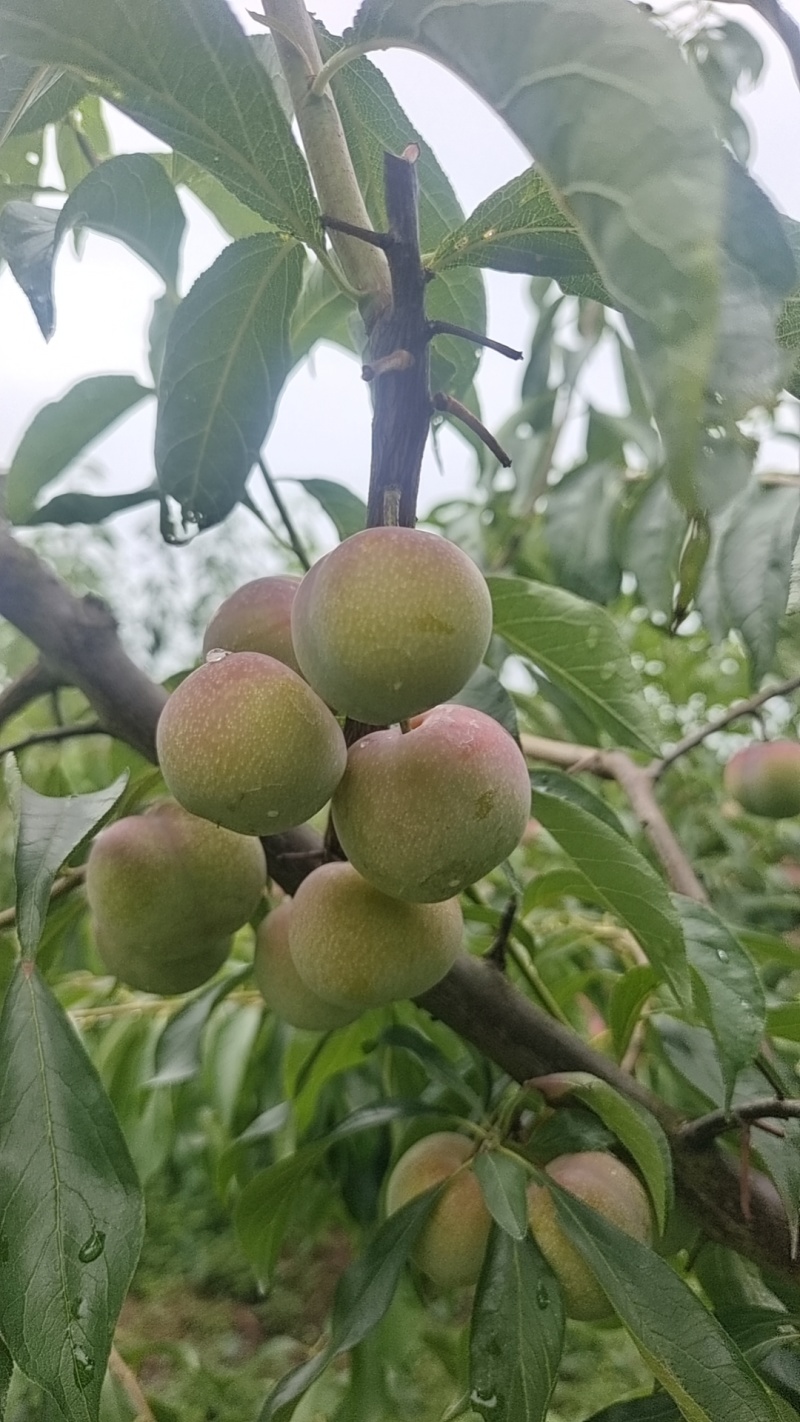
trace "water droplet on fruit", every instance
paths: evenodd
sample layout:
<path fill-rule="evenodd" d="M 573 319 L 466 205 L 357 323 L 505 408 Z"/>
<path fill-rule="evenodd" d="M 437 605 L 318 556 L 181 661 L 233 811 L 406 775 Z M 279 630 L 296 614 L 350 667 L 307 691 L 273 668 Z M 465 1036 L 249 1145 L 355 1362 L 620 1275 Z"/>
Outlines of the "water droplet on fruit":
<path fill-rule="evenodd" d="M 548 1290 L 544 1283 L 540 1283 L 537 1288 L 536 1293 L 536 1302 L 538 1307 L 542 1310 L 549 1308 L 550 1304 L 550 1298 Z"/>
<path fill-rule="evenodd" d="M 88 1389 L 95 1371 L 95 1364 L 91 1355 L 83 1345 L 74 1345 L 72 1351 L 74 1376 L 77 1386 L 82 1390 Z"/>
<path fill-rule="evenodd" d="M 106 1237 L 104 1232 L 94 1228 L 91 1234 L 78 1251 L 78 1259 L 83 1263 L 89 1263 L 98 1258 L 103 1251 Z"/>
<path fill-rule="evenodd" d="M 205 659 L 206 663 L 213 662 L 219 662 L 227 658 L 229 654 L 226 650 L 219 648 L 212 648 L 207 652 Z"/>

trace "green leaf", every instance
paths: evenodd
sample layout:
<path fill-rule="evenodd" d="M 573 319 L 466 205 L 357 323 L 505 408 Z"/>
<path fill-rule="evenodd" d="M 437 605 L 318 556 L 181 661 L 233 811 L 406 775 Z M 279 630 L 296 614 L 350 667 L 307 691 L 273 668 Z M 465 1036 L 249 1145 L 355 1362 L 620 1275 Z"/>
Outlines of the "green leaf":
<path fill-rule="evenodd" d="M 719 300 L 723 226 L 728 216 L 732 232 L 726 246 L 725 282 L 740 303 L 765 322 L 778 316 L 773 267 L 786 291 L 794 280 L 774 209 L 758 219 L 771 253 L 769 262 L 752 252 L 756 236 L 746 233 L 752 211 L 729 175 L 725 151 L 714 134 L 715 111 L 699 77 L 686 64 L 679 47 L 631 5 L 611 6 L 600 0 L 552 0 L 483 0 L 466 8 L 442 0 L 364 0 L 355 25 L 354 41 L 407 44 L 449 67 L 488 101 L 529 149 L 557 202 L 573 223 L 613 301 L 624 311 L 641 360 L 667 453 L 670 476 L 681 501 L 692 504 L 695 496 L 692 479 L 699 417 L 713 362 L 722 367 L 719 325 L 732 318 Z"/>
<path fill-rule="evenodd" d="M 146 1085 L 153 1087 L 176 1084 L 191 1079 L 200 1071 L 202 1038 L 210 1017 L 220 1002 L 250 974 L 250 968 L 246 967 L 237 973 L 233 973 L 189 1001 L 170 1018 L 160 1035 L 155 1049 L 154 1074 Z"/>
<path fill-rule="evenodd" d="M 157 501 L 159 497 L 158 485 L 151 485 L 146 488 L 113 495 L 95 495 L 77 492 L 58 495 L 36 510 L 21 522 L 28 526 L 38 526 L 50 523 L 66 526 L 78 524 L 96 525 L 119 513 L 146 503 Z"/>
<path fill-rule="evenodd" d="M 289 481 L 299 484 L 316 500 L 333 523 L 340 540 L 345 539 L 365 528 L 367 511 L 364 501 L 345 486 L 327 479 L 306 478 Z"/>
<path fill-rule="evenodd" d="M 351 1265 L 339 1281 L 334 1301 L 330 1340 L 326 1348 L 285 1376 L 269 1396 L 259 1416 L 258 1422 L 283 1422 L 290 1414 L 287 1409 L 311 1384 L 334 1358 L 356 1346 L 383 1318 L 393 1298 L 407 1258 L 428 1216 L 444 1187 L 440 1185 L 412 1199 L 381 1226 L 362 1255 Z"/>
<path fill-rule="evenodd" d="M 258 1174 L 246 1185 L 237 1202 L 234 1213 L 234 1223 L 240 1244 L 261 1282 L 266 1283 L 272 1275 L 288 1221 L 305 1177 L 324 1154 L 327 1142 L 317 1142 L 299 1149 Z"/>
<path fill-rule="evenodd" d="M 53 87 L 59 76 L 57 70 L 51 67 L 30 63 L 9 55 L 2 55 L 0 59 L 0 145 L 6 141 L 12 132 L 18 129 L 30 108 Z"/>
<path fill-rule="evenodd" d="M 630 968 L 618 978 L 612 991 L 609 1007 L 609 1024 L 611 1028 L 615 1051 L 618 1058 L 623 1056 L 630 1042 L 632 1034 L 639 1019 L 643 1005 L 658 983 L 658 976 L 650 966 L 642 964 Z"/>
<path fill-rule="evenodd" d="M 560 1291 L 553 1273 L 529 1234 L 516 1241 L 501 1229 L 492 1230 L 474 1301 L 470 1333 L 470 1407 L 481 1417 L 497 1422 L 545 1422 L 557 1377 L 564 1340 L 564 1313 Z"/>
<path fill-rule="evenodd" d="M 46 405 L 37 412 L 21 439 L 8 470 L 5 488 L 5 502 L 8 515 L 14 523 L 28 523 L 36 512 L 36 495 L 74 462 L 92 441 L 104 433 L 146 397 L 152 393 L 128 375 L 100 375 L 80 380 L 63 397 Z"/>
<path fill-rule="evenodd" d="M 139 124 L 220 179 L 231 192 L 268 221 L 315 246 L 319 243 L 318 213 L 306 166 L 264 69 L 228 6 L 215 0 L 192 0 L 192 4 L 163 0 L 138 0 L 134 11 L 120 0 L 110 0 L 99 7 L 94 0 L 71 0 L 66 6 L 59 0 L 0 0 L 0 51 L 91 78 L 92 87 Z"/>
<path fill-rule="evenodd" d="M 625 841 L 630 843 L 628 834 L 616 813 L 601 796 L 595 793 L 576 777 L 555 769 L 533 769 L 530 774 L 531 783 L 534 794 L 539 791 L 547 795 L 570 802 L 602 821 Z"/>
<path fill-rule="evenodd" d="M 614 305 L 574 224 L 567 214 L 554 200 L 550 186 L 534 166 L 498 189 L 482 202 L 462 225 L 448 233 L 427 261 L 427 265 L 438 272 L 457 266 L 466 265 L 551 278 L 567 293 L 591 298 L 608 305 Z"/>
<path fill-rule="evenodd" d="M 680 1422 L 681 1414 L 676 1404 L 668 1394 L 659 1392 L 645 1396 L 633 1398 L 612 1405 L 593 1415 L 587 1422 Z"/>
<path fill-rule="evenodd" d="M 746 644 L 756 685 L 774 666 L 779 625 L 786 611 L 789 592 L 792 555 L 797 538 L 795 527 L 799 508 L 797 492 L 785 487 L 761 487 L 754 485 L 731 509 L 727 525 L 721 537 L 714 565 L 724 609 L 730 625 L 739 630 Z"/>
<path fill-rule="evenodd" d="M 586 1073 L 568 1072 L 546 1077 L 539 1087 L 549 1102 L 567 1095 L 593 1112 L 613 1133 L 635 1162 L 647 1186 L 654 1208 L 659 1229 L 662 1235 L 674 1200 L 671 1151 L 666 1135 L 657 1120 L 649 1111 L 624 1097 L 606 1082 Z"/>
<path fill-rule="evenodd" d="M 541 583 L 515 578 L 489 577 L 488 582 L 494 607 L 494 629 L 515 651 L 531 659 L 559 687 L 570 694 L 596 725 L 607 731 L 617 744 L 650 750 L 656 749 L 651 717 L 627 650 L 609 613 L 560 589 Z"/>
<path fill-rule="evenodd" d="M 800 1041 L 800 1003 L 787 1003 L 768 1009 L 766 1019 L 767 1030 L 770 1035 L 792 1041 Z M 792 949 L 793 953 L 796 959 L 796 949 Z"/>
<path fill-rule="evenodd" d="M 681 920 L 689 963 L 696 974 L 694 1000 L 700 1018 L 710 1029 L 714 1037 L 726 1090 L 725 1105 L 729 1106 L 738 1074 L 757 1054 L 765 1029 L 765 998 L 760 978 L 749 956 L 712 909 L 675 894 L 673 900 Z"/>
<path fill-rule="evenodd" d="M 453 703 L 467 706 L 480 711 L 496 720 L 519 744 L 519 733 L 516 710 L 512 698 L 495 673 L 483 663 L 466 683 L 459 693 L 449 699 Z"/>
<path fill-rule="evenodd" d="M 241 498 L 245 483 L 265 438 L 280 391 L 291 366 L 288 333 L 290 314 L 299 293 L 304 259 L 301 246 L 276 234 L 267 233 L 235 242 L 204 272 L 178 307 L 169 326 L 159 384 L 159 404 L 155 441 L 156 464 L 161 489 L 180 503 L 184 518 L 203 528 L 219 523 Z"/>
<path fill-rule="evenodd" d="M 527 1175 L 523 1165 L 495 1151 L 478 1153 L 473 1160 L 473 1171 L 479 1182 L 487 1208 L 500 1229 L 516 1241 L 524 1240 L 528 1233 L 528 1220 L 526 1191 Z"/>
<path fill-rule="evenodd" d="M 15 279 L 27 296 L 41 330 L 47 340 L 53 331 L 53 310 L 51 288 L 52 255 L 55 229 L 59 214 L 55 209 L 35 206 L 32 202 L 13 200 L 6 202 L 0 213 L 0 257 L 4 257 Z"/>
<path fill-rule="evenodd" d="M 0 1332 L 19 1369 L 53 1397 L 68 1419 L 97 1422 L 101 1387 L 116 1321 L 137 1261 L 143 1235 L 143 1204 L 134 1168 L 110 1102 L 70 1022 L 35 969 L 23 962 L 16 970 L 0 1016 L 0 1154 L 4 1162 L 0 1183 L 0 1227 L 5 1285 L 0 1296 Z"/>
<path fill-rule="evenodd" d="M 630 929 L 660 977 L 670 984 L 681 1002 L 689 996 L 689 977 L 680 922 L 663 881 L 630 841 L 624 839 L 604 822 L 577 805 L 539 791 L 535 806 L 535 815 L 591 883 L 600 901 Z"/>
<path fill-rule="evenodd" d="M 290 333 L 293 361 L 297 363 L 306 356 L 318 341 L 327 340 L 349 351 L 357 351 L 354 333 L 355 323 L 360 320 L 356 305 L 348 295 L 340 290 L 324 265 L 318 261 L 306 262 L 301 292 L 292 314 Z"/>
<path fill-rule="evenodd" d="M 85 794 L 62 797 L 41 796 L 23 782 L 13 758 L 9 757 L 6 773 L 17 805 L 17 834 L 14 867 L 16 886 L 16 930 L 24 957 L 29 958 L 34 955 L 43 932 L 51 887 L 60 867 L 91 830 L 107 815 L 122 795 L 128 780 L 127 771 L 106 789 Z"/>
<path fill-rule="evenodd" d="M 0 1339 L 0 1419 L 5 1419 L 8 1395 L 13 1373 L 13 1360 L 4 1342 Z"/>
<path fill-rule="evenodd" d="M 621 552 L 621 564 L 636 577 L 640 600 L 650 611 L 669 616 L 672 610 L 681 552 L 687 528 L 687 517 L 674 498 L 665 477 L 657 477 L 646 486 L 630 512 L 624 529 Z"/>
<path fill-rule="evenodd" d="M 612 463 L 602 462 L 598 464 L 587 464 L 568 472 L 553 489 L 548 489 L 545 516 L 545 530 L 556 582 L 578 596 L 603 604 L 611 603 L 620 591 L 622 573 L 615 552 L 615 535 L 621 495 L 624 485 L 624 471 Z"/>
<path fill-rule="evenodd" d="M 389 1025 L 380 1035 L 380 1044 L 401 1048 L 409 1052 L 419 1060 L 428 1073 L 431 1080 L 437 1082 L 446 1090 L 459 1095 L 470 1111 L 482 1110 L 482 1103 L 474 1090 L 460 1074 L 457 1067 L 444 1054 L 428 1035 L 414 1027 L 401 1023 Z"/>
<path fill-rule="evenodd" d="M 620 1231 L 573 1195 L 551 1186 L 560 1226 L 591 1269 L 645 1361 L 666 1391 L 674 1398 L 687 1422 L 777 1422 L 780 1416 L 769 1395 L 740 1351 L 687 1285 L 653 1251 Z"/>
<path fill-rule="evenodd" d="M 386 230 L 387 224 L 384 196 L 384 153 L 401 153 L 408 144 L 416 143 L 420 151 L 415 167 L 419 186 L 419 221 L 422 252 L 432 251 L 451 228 L 461 223 L 464 215 L 453 189 L 430 147 L 409 121 L 386 78 L 367 58 L 359 57 L 335 74 L 331 87 L 343 125 L 352 161 L 371 219 L 378 230 Z M 428 319 L 448 321 L 483 334 L 486 328 L 486 304 L 482 277 L 477 270 L 443 270 L 425 293 Z M 438 336 L 431 346 L 431 389 L 446 389 L 460 399 L 467 392 L 475 375 L 481 354 L 476 346 L 453 336 Z M 341 46 L 341 41 L 317 26 L 323 55 L 327 56 Z"/>

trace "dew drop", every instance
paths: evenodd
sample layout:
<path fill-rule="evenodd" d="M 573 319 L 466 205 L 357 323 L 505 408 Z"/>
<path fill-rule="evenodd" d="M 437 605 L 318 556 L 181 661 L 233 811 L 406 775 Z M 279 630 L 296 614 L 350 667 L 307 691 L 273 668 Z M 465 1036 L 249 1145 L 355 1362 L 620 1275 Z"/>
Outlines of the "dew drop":
<path fill-rule="evenodd" d="M 716 951 L 716 955 L 721 962 L 725 963 L 729 961 L 729 955 L 727 951 L 719 947 Z"/>
<path fill-rule="evenodd" d="M 72 1318 L 77 1321 L 83 1321 L 88 1317 L 89 1311 L 89 1300 L 84 1296 L 80 1296 L 73 1300 L 70 1307 L 70 1313 Z"/>
<path fill-rule="evenodd" d="M 537 1288 L 536 1293 L 536 1302 L 539 1309 L 546 1310 L 550 1305 L 550 1298 L 548 1290 L 544 1283 L 540 1283 Z"/>
<path fill-rule="evenodd" d="M 89 1387 L 95 1372 L 95 1364 L 93 1358 L 86 1348 L 79 1344 L 73 1346 L 72 1352 L 74 1377 L 77 1385 L 82 1391 Z"/>
<path fill-rule="evenodd" d="M 89 1263 L 98 1258 L 103 1251 L 106 1237 L 104 1232 L 94 1227 L 91 1234 L 78 1251 L 78 1258 L 81 1263 Z"/>
<path fill-rule="evenodd" d="M 229 653 L 225 650 L 220 648 L 213 648 L 208 651 L 205 658 L 205 662 L 208 663 L 218 662 L 223 660 L 228 657 Z"/>

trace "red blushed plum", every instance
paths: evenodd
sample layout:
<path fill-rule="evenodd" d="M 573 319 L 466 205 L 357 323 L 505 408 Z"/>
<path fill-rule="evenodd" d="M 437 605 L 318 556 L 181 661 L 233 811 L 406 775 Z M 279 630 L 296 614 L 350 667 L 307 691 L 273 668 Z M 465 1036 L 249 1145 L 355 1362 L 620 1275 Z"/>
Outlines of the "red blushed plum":
<path fill-rule="evenodd" d="M 736 753 L 727 763 L 724 774 L 725 789 L 747 812 L 759 816 L 779 819 L 800 814 L 800 743 L 784 740 L 754 744 Z"/>
<path fill-rule="evenodd" d="M 353 865 L 370 883 L 392 897 L 429 903 L 452 897 L 505 859 L 518 844 L 527 826 L 531 799 L 530 779 L 524 757 L 511 736 L 493 719 L 464 705 L 442 705 L 414 720 L 407 734 L 396 728 L 371 733 L 350 747 L 346 772 L 332 800 L 334 822 L 341 845 Z"/>
<path fill-rule="evenodd" d="M 333 715 L 304 680 L 276 659 L 255 652 L 211 653 L 206 663 L 188 676 L 169 697 L 157 726 L 157 751 L 163 776 L 174 797 L 192 813 L 243 834 L 264 835 L 280 832 L 306 821 L 326 804 L 344 772 L 346 757 L 345 739 Z"/>
<path fill-rule="evenodd" d="M 353 534 L 311 568 L 299 587 L 292 607 L 292 639 L 301 670 L 322 699 L 339 712 L 369 725 L 389 724 L 424 711 L 458 692 L 481 663 L 492 632 L 492 605 L 486 582 L 476 565 L 457 547 L 441 537 L 409 528 L 379 527 Z"/>

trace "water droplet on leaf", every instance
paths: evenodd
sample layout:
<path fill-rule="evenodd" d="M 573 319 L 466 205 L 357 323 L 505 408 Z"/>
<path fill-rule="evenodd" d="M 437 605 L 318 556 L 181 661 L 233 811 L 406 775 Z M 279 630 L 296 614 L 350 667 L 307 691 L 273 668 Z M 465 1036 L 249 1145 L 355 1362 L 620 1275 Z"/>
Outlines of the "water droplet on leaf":
<path fill-rule="evenodd" d="M 76 1383 L 81 1390 L 85 1390 L 91 1383 L 95 1370 L 95 1364 L 93 1358 L 83 1345 L 74 1345 L 72 1350 L 73 1362 L 73 1370 Z"/>
<path fill-rule="evenodd" d="M 91 1234 L 78 1251 L 78 1258 L 81 1263 L 89 1263 L 98 1258 L 103 1251 L 106 1237 L 104 1232 L 94 1228 Z"/>
<path fill-rule="evenodd" d="M 538 1307 L 542 1310 L 548 1309 L 550 1302 L 550 1297 L 548 1289 L 544 1283 L 540 1283 L 537 1288 L 536 1293 L 536 1302 Z"/>
<path fill-rule="evenodd" d="M 716 954 L 719 960 L 724 963 L 729 961 L 729 955 L 726 950 L 720 948 L 716 950 Z"/>

